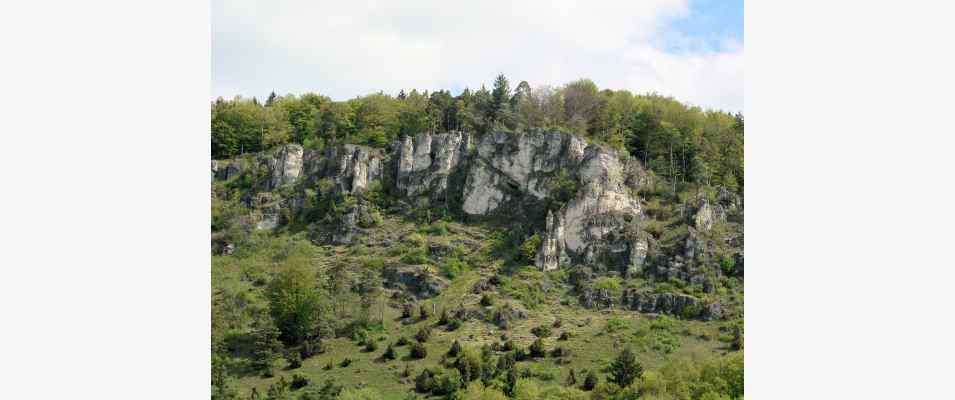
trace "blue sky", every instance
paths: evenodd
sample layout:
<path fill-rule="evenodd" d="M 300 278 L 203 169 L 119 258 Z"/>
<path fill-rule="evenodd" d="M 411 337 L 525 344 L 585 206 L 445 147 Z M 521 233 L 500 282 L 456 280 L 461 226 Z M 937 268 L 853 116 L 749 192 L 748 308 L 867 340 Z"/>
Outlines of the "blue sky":
<path fill-rule="evenodd" d="M 741 111 L 743 107 L 743 1 L 717 1 L 653 0 L 587 3 L 576 1 L 489 1 L 455 4 L 434 0 L 389 1 L 375 0 L 326 1 L 322 0 L 228 1 L 212 0 L 212 97 L 253 96 L 264 98 L 272 89 L 279 94 L 317 92 L 339 100 L 381 91 L 393 94 L 404 88 L 459 90 L 491 83 L 495 75 L 502 72 L 515 83 L 525 79 L 533 86 L 558 86 L 582 77 L 592 78 L 601 88 L 626 89 L 636 93 L 656 92 L 707 108 Z"/>

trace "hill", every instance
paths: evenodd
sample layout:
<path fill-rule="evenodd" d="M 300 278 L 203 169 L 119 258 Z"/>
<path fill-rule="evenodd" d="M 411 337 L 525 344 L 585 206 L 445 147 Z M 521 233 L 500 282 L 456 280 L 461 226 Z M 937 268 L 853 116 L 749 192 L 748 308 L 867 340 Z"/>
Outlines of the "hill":
<path fill-rule="evenodd" d="M 631 349 L 647 372 L 626 389 L 658 394 L 663 398 L 696 398 L 718 394 L 738 397 L 742 392 L 742 197 L 728 189 L 686 185 L 677 193 L 638 160 L 607 145 L 557 130 L 532 129 L 520 132 L 498 130 L 483 134 L 453 132 L 407 136 L 380 149 L 346 143 L 316 150 L 289 143 L 264 152 L 213 161 L 213 302 L 214 388 L 220 396 L 287 398 L 316 398 L 343 390 L 344 397 L 372 391 L 382 398 L 405 398 L 409 394 L 444 396 L 499 390 L 517 396 L 564 398 L 585 395 L 565 384 L 570 379 L 580 388 L 590 371 L 599 380 L 601 393 L 620 390 L 607 382 L 611 362 L 624 349 Z"/>

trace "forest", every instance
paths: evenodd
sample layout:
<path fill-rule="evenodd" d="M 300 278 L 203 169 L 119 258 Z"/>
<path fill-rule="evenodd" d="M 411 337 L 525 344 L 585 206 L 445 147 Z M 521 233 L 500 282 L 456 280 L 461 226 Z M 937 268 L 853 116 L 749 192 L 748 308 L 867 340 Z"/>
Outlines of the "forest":
<path fill-rule="evenodd" d="M 238 96 L 230 100 L 218 98 L 211 105 L 212 158 L 218 159 L 230 158 L 240 154 L 257 152 L 287 143 L 298 143 L 309 149 L 318 149 L 335 144 L 348 143 L 381 148 L 406 135 L 444 132 L 456 130 L 481 134 L 493 129 L 514 132 L 533 127 L 564 130 L 613 147 L 641 160 L 645 166 L 668 181 L 712 186 L 721 185 L 742 192 L 744 115 L 715 110 L 704 110 L 658 94 L 634 94 L 626 90 L 601 89 L 590 79 L 580 79 L 559 87 L 533 86 L 523 80 L 513 88 L 505 75 L 497 75 L 490 91 L 484 86 L 477 90 L 466 88 L 456 97 L 446 90 L 433 91 L 401 90 L 395 97 L 381 92 L 344 101 L 334 101 L 326 96 L 314 93 L 279 95 L 273 92 L 263 101 Z"/>

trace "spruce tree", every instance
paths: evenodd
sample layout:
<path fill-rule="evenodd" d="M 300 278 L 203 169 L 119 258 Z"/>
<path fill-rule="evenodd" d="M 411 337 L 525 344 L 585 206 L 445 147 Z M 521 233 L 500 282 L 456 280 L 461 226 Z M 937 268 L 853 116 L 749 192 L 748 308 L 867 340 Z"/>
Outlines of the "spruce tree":
<path fill-rule="evenodd" d="M 608 380 L 622 387 L 626 387 L 633 383 L 633 381 L 641 376 L 643 372 L 643 367 L 636 359 L 632 351 L 629 347 L 624 349 L 610 365 L 610 376 Z"/>

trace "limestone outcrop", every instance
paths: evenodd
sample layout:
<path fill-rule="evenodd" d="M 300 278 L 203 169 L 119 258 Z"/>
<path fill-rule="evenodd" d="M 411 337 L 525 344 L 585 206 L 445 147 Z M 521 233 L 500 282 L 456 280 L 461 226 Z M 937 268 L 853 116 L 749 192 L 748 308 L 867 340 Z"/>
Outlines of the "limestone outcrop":
<path fill-rule="evenodd" d="M 265 209 L 248 204 L 261 215 L 257 228 L 270 229 L 281 223 L 282 207 L 289 208 L 292 214 L 299 212 L 304 200 L 301 188 L 317 188 L 322 180 L 331 181 L 334 193 L 355 195 L 369 189 L 375 181 L 415 207 L 454 198 L 461 212 L 474 218 L 501 218 L 521 221 L 542 231 L 542 242 L 535 263 L 541 270 L 551 270 L 578 262 L 590 262 L 600 258 L 622 260 L 624 271 L 639 272 L 646 256 L 647 244 L 635 231 L 636 222 L 641 218 L 641 205 L 634 194 L 647 177 L 638 163 L 622 160 L 617 151 L 601 145 L 589 144 L 581 137 L 557 131 L 532 130 L 524 133 L 493 132 L 479 137 L 460 132 L 407 136 L 383 151 L 355 145 L 339 145 L 320 150 L 305 150 L 299 145 L 289 144 L 253 156 L 213 162 L 213 177 L 226 181 L 242 176 L 249 178 L 256 192 L 276 192 L 292 187 L 300 191 L 284 202 L 272 202 Z M 364 210 L 357 205 L 346 211 L 330 240 L 337 243 L 349 242 Z"/>

